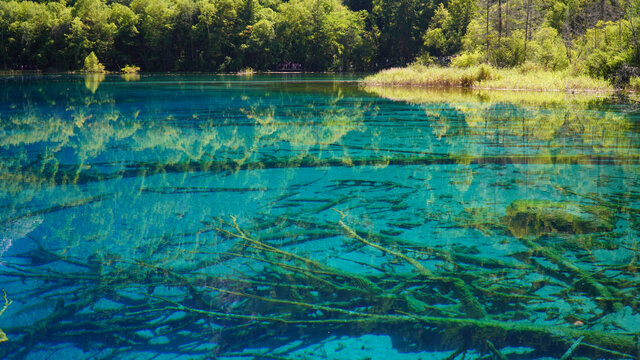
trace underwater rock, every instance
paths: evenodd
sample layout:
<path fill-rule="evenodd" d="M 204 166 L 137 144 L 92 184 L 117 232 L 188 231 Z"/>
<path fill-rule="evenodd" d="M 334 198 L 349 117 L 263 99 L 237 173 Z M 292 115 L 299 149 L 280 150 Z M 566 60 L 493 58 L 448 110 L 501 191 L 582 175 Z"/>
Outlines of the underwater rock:
<path fill-rule="evenodd" d="M 506 207 L 506 215 L 503 219 L 504 224 L 508 227 L 513 236 L 518 237 L 553 233 L 570 234 L 583 234 L 612 231 L 615 227 L 615 214 L 607 207 L 595 205 L 584 205 L 568 202 L 556 202 L 544 200 L 516 200 Z"/>

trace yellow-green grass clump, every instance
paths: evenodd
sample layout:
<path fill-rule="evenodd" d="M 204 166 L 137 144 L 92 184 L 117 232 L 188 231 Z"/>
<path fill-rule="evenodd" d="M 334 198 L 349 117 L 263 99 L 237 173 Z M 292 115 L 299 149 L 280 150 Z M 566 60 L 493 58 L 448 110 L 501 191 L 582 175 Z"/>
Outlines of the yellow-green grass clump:
<path fill-rule="evenodd" d="M 484 64 L 466 68 L 411 65 L 405 68 L 394 68 L 385 70 L 365 78 L 364 82 L 369 85 L 416 86 L 435 87 L 439 86 L 450 87 L 462 87 L 482 89 L 530 90 L 539 91 L 614 91 L 612 86 L 607 80 L 591 78 L 585 75 L 574 75 L 567 71 L 552 71 L 540 69 L 502 69 Z"/>
<path fill-rule="evenodd" d="M 364 83 L 371 84 L 409 86 L 442 86 L 449 87 L 453 86 L 462 87 L 472 87 L 477 81 L 485 80 L 493 69 L 488 66 L 483 65 L 466 68 L 447 68 L 431 66 L 416 65 L 412 65 L 405 68 L 393 68 L 385 70 L 364 79 Z"/>
<path fill-rule="evenodd" d="M 487 89 L 472 89 L 456 87 L 447 88 L 394 86 L 374 85 L 364 85 L 362 89 L 388 99 L 418 104 L 434 104 L 443 103 L 456 104 L 456 106 L 481 102 L 489 105 L 499 102 L 520 105 L 518 106 L 529 105 L 537 108 L 558 107 L 565 107 L 569 105 L 575 105 L 584 106 L 604 98 L 601 94 L 590 92 L 564 93 L 537 91 L 498 91 Z"/>
<path fill-rule="evenodd" d="M 126 74 L 137 74 L 139 71 L 140 73 L 140 67 L 135 65 L 130 65 L 128 64 L 121 68 L 121 72 L 125 73 Z"/>
<path fill-rule="evenodd" d="M 247 67 L 237 72 L 237 75 L 242 75 L 247 76 L 254 75 L 256 72 L 253 68 L 249 67 Z"/>

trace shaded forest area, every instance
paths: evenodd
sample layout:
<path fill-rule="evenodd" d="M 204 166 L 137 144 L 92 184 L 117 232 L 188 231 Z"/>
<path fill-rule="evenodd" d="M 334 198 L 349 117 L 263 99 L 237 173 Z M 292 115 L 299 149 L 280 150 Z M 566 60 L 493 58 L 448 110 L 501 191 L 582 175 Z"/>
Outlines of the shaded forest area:
<path fill-rule="evenodd" d="M 453 54 L 458 65 L 472 65 L 485 62 L 501 67 L 529 65 L 555 70 L 571 69 L 576 72 L 623 81 L 638 73 L 636 67 L 640 62 L 638 35 L 640 28 L 640 0 L 443 0 L 277 0 L 74 0 L 42 1 L 0 0 L 0 68 L 27 66 L 31 69 L 66 71 L 82 68 L 85 58 L 93 51 L 108 70 L 117 70 L 128 64 L 140 66 L 143 71 L 235 71 L 247 68 L 273 70 L 284 61 L 302 64 L 302 69 L 310 71 L 351 71 L 374 70 L 413 63 L 448 63 Z"/>

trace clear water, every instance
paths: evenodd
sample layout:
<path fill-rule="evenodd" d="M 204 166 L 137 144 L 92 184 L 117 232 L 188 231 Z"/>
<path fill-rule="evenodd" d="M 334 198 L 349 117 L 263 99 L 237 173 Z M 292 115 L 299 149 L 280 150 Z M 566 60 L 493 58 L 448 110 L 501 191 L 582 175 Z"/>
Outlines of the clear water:
<path fill-rule="evenodd" d="M 0 78 L 0 285 L 6 292 L 6 310 L 0 317 L 0 327 L 10 340 L 0 343 L 0 358 L 15 359 L 462 359 L 494 357 L 490 343 L 507 358 L 560 358 L 574 344 L 573 355 L 594 358 L 637 358 L 640 327 L 639 255 L 640 209 L 640 119 L 638 103 L 626 97 L 365 88 L 357 83 L 358 76 L 278 75 L 245 77 L 197 75 L 115 76 L 34 76 Z"/>

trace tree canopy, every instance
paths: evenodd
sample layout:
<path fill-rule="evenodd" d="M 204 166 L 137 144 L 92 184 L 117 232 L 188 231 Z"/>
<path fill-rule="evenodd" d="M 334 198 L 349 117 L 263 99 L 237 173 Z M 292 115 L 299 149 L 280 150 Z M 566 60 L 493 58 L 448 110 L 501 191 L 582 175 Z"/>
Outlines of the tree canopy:
<path fill-rule="evenodd" d="M 195 0 L 0 0 L 0 68 L 32 68 L 61 71 L 82 69 L 87 56 L 92 53 L 109 70 L 117 70 L 128 64 L 140 66 L 143 71 L 236 71 L 246 68 L 261 70 L 275 69 L 280 62 L 301 63 L 304 70 L 315 71 L 327 70 L 346 71 L 372 70 L 457 56 L 457 64 L 489 63 L 503 68 L 528 64 L 554 70 L 571 69 L 576 72 L 623 81 L 638 72 L 636 67 L 640 62 L 638 39 L 640 19 L 640 1 L 570 0 Z"/>

